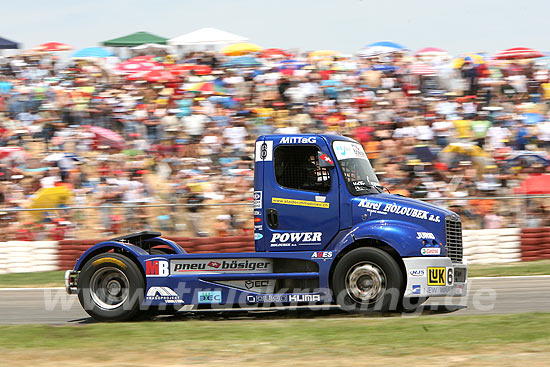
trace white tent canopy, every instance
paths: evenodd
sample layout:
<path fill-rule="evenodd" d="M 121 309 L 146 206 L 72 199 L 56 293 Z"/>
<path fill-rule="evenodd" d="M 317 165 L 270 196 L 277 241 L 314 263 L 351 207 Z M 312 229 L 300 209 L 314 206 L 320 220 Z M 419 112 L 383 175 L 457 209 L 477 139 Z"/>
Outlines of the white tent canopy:
<path fill-rule="evenodd" d="M 168 40 L 168 44 L 173 45 L 218 45 L 245 42 L 249 40 L 247 38 L 213 28 L 204 28 L 185 34 L 179 36 L 172 39 Z"/>

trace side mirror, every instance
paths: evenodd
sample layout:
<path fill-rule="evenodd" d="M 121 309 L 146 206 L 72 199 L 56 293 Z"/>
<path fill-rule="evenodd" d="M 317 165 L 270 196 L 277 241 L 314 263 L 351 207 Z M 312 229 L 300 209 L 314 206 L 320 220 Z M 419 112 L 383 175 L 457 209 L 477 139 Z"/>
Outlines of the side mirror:
<path fill-rule="evenodd" d="M 318 163 L 320 168 L 333 167 L 334 167 L 334 162 L 327 154 L 320 152 L 318 154 Z"/>

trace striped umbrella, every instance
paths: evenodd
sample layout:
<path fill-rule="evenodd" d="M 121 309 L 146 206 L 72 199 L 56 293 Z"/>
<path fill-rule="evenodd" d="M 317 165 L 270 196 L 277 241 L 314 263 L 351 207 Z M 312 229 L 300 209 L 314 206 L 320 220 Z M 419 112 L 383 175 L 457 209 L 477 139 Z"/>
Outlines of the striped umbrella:
<path fill-rule="evenodd" d="M 437 48 L 431 47 L 427 47 L 416 51 L 415 56 L 423 57 L 440 56 L 444 56 L 448 54 L 448 52 L 444 50 Z"/>
<path fill-rule="evenodd" d="M 409 69 L 412 74 L 426 76 L 431 75 L 435 75 L 438 71 L 433 67 L 429 65 L 422 63 L 417 63 L 415 64 L 410 65 Z"/>
<path fill-rule="evenodd" d="M 546 56 L 543 53 L 535 49 L 522 47 L 515 47 L 517 48 L 512 48 L 500 51 L 493 56 L 494 59 L 501 60 L 524 59 L 529 59 L 542 57 Z"/>

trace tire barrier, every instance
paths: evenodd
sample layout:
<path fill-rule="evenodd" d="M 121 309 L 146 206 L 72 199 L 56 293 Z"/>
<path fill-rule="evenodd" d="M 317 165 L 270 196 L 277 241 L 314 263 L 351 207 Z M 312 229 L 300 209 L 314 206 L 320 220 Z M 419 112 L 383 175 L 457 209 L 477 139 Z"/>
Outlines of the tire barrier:
<path fill-rule="evenodd" d="M 550 259 L 550 228 L 525 228 L 521 230 L 521 257 L 522 261 L 530 261 L 546 259 Z"/>
<path fill-rule="evenodd" d="M 211 253 L 244 252 L 254 252 L 254 239 L 250 236 L 233 236 L 229 237 L 202 237 L 196 238 L 182 237 L 168 238 L 177 243 L 189 253 Z M 63 270 L 72 269 L 78 258 L 90 247 L 103 240 L 99 239 L 97 240 L 65 240 L 59 241 L 59 259 L 58 266 L 59 270 Z"/>
<path fill-rule="evenodd" d="M 522 237 L 520 228 L 507 228 L 503 229 L 463 230 L 463 251 L 465 259 L 471 264 L 508 263 L 517 262 L 522 260 L 521 245 Z"/>
<path fill-rule="evenodd" d="M 45 271 L 53 271 L 59 269 L 59 262 L 58 241 L 9 241 L 7 242 L 0 242 L 0 274 L 13 273 L 19 273 Z"/>
<path fill-rule="evenodd" d="M 550 259 L 550 228 L 508 228 L 504 229 L 463 230 L 463 244 L 464 258 L 471 264 L 506 263 Z M 91 240 L 33 241 L 35 242 L 17 241 L 0 242 L 0 274 L 72 269 L 77 259 L 89 248 L 103 239 L 93 239 Z M 190 253 L 201 253 L 254 252 L 254 239 L 250 236 L 232 236 L 230 237 L 204 237 L 198 238 L 180 237 L 170 238 Z"/>

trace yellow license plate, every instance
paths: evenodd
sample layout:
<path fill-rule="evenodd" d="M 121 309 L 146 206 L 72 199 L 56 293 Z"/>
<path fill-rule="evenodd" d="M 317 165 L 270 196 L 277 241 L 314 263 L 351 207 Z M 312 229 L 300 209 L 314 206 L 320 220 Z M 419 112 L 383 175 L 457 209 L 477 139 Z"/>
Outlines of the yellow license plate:
<path fill-rule="evenodd" d="M 427 268 L 428 272 L 428 286 L 445 286 L 446 284 L 446 268 L 444 267 L 429 267 Z"/>

